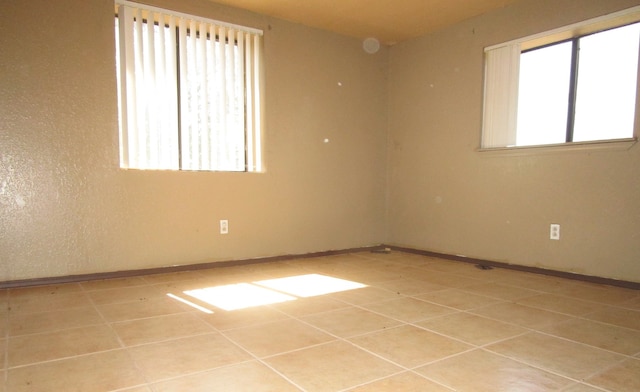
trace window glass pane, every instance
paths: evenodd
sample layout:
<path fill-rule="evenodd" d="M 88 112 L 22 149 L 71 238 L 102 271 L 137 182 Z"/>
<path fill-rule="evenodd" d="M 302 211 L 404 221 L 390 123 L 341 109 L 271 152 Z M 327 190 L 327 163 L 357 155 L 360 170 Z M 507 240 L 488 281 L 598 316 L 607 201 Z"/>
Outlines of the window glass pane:
<path fill-rule="evenodd" d="M 189 116 L 189 121 L 184 122 L 182 128 L 182 168 L 189 170 L 233 171 L 245 171 L 244 74 L 243 54 L 239 51 L 233 36 L 218 39 L 202 30 L 197 34 L 187 34 L 186 43 L 186 60 L 187 68 L 183 70 L 184 100 L 182 117 Z"/>
<path fill-rule="evenodd" d="M 632 137 L 635 111 L 640 24 L 635 24 L 580 38 L 580 57 L 574 133 L 573 141 L 581 141 L 624 138 Z"/>
<path fill-rule="evenodd" d="M 516 141 L 517 146 L 564 143 L 566 139 L 566 130 L 572 47 L 571 41 L 523 53 L 520 59 L 520 69 L 518 103 L 517 134 Z"/>
<path fill-rule="evenodd" d="M 118 89 L 121 167 L 139 169 L 202 170 L 213 171 L 257 171 L 261 169 L 260 152 L 261 127 L 260 114 L 260 55 L 261 31 L 246 31 L 242 28 L 221 26 L 215 21 L 203 20 L 198 21 L 163 13 L 160 9 L 148 10 L 132 5 L 119 4 L 117 8 L 115 28 Z"/>

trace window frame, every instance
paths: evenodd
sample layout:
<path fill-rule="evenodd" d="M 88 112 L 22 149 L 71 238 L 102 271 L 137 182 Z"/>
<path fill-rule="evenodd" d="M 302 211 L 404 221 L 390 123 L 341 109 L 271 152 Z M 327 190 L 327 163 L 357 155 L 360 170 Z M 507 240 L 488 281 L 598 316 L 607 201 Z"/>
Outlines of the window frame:
<path fill-rule="evenodd" d="M 264 166 L 262 149 L 263 131 L 262 115 L 264 102 L 263 97 L 263 87 L 262 30 L 252 28 L 206 18 L 125 0 L 115 0 L 116 51 L 119 55 L 118 66 L 118 100 L 120 169 L 163 171 L 227 172 L 232 173 L 255 172 L 264 172 Z M 189 57 L 193 57 L 189 61 L 206 61 L 196 59 L 194 53 L 188 54 L 188 49 L 196 45 L 199 50 L 201 44 L 185 41 L 181 34 L 187 39 L 200 40 L 202 26 L 214 26 L 206 29 L 215 29 L 215 36 L 210 38 L 209 32 L 214 30 L 206 30 L 206 41 L 212 40 L 211 46 L 222 43 L 222 52 L 236 52 L 233 58 L 238 58 L 243 67 L 234 74 L 241 79 L 241 95 L 232 94 L 225 97 L 226 93 L 222 93 L 224 101 L 238 97 L 243 102 L 236 113 L 242 118 L 243 134 L 240 149 L 231 148 L 243 157 L 235 168 L 220 166 L 212 160 L 208 167 L 199 166 L 191 168 L 184 158 L 184 154 L 202 157 L 202 147 L 199 143 L 194 149 L 185 151 L 183 137 L 184 133 L 194 131 L 183 128 L 189 126 L 188 117 L 195 115 L 204 117 L 213 116 L 211 109 L 204 112 L 196 101 L 197 108 L 184 113 L 186 94 L 190 94 L 187 80 L 197 74 L 199 78 L 206 76 L 206 80 L 199 80 L 198 85 L 207 84 L 212 75 L 196 73 L 188 74 L 183 72 L 191 72 L 191 63 L 186 62 Z M 135 97 L 136 78 L 148 80 L 148 76 L 131 75 L 133 61 L 144 61 L 133 57 L 143 56 L 141 48 L 134 56 L 133 39 L 139 40 L 126 27 L 134 27 L 129 23 L 159 26 L 174 33 L 167 37 L 167 45 L 173 47 L 173 64 L 171 72 L 165 75 L 176 85 L 175 94 L 169 95 L 171 101 L 175 100 L 171 107 L 177 122 L 171 128 L 171 133 L 175 134 L 169 144 L 173 163 L 152 163 L 143 157 L 150 152 L 129 152 L 129 139 L 138 137 L 155 138 L 154 129 L 145 125 L 142 129 L 136 126 L 137 116 L 144 116 L 145 111 L 156 110 L 154 114 L 160 114 L 157 107 L 149 109 L 149 107 L 136 108 L 136 104 L 130 105 L 129 101 Z M 209 123 L 206 132 L 207 138 L 215 137 L 217 133 L 211 133 L 213 123 Z M 215 154 L 214 145 L 210 143 L 205 147 L 207 155 Z M 142 157 L 141 163 L 130 164 L 132 156 Z M 226 32 L 224 44 L 218 34 L 218 29 Z M 133 122 L 128 116 L 130 111 L 135 111 Z M 124 8 L 139 10 L 134 15 Z M 197 25 L 194 37 L 190 38 L 193 28 Z M 168 25 L 166 20 L 172 20 L 173 28 Z M 162 79 L 153 83 L 167 84 Z M 222 103 L 221 110 L 226 111 L 226 104 Z M 153 48 L 151 57 L 149 61 L 153 64 Z M 155 21 L 156 17 L 169 18 Z M 222 75 L 223 81 L 222 87 L 227 86 Z M 127 14 L 119 16 L 119 11 Z M 141 19 L 137 23 L 135 15 Z M 128 59 L 123 58 L 124 51 Z M 123 24 L 121 18 L 127 22 Z M 149 44 L 153 45 L 153 38 Z M 154 76 L 156 71 L 152 69 Z M 230 45 L 234 47 L 225 48 Z"/>
<path fill-rule="evenodd" d="M 570 150 L 629 149 L 637 142 L 640 123 L 640 49 L 639 52 L 638 75 L 636 83 L 636 97 L 633 130 L 631 137 L 619 139 L 607 139 L 572 142 L 575 117 L 577 71 L 577 43 L 581 38 L 640 22 L 640 5 L 624 10 L 522 38 L 491 46 L 485 47 L 483 112 L 482 129 L 479 152 L 495 151 L 504 153 L 538 153 L 545 150 L 565 151 Z M 553 144 L 515 145 L 518 92 L 518 78 L 520 66 L 520 54 L 567 42 L 572 42 L 572 53 L 570 83 L 570 99 L 567 112 L 567 130 L 565 136 L 565 142 Z M 501 103 L 500 107 L 492 107 L 491 96 L 500 90 L 509 97 Z M 500 56 L 511 58 L 508 66 L 496 71 L 496 65 Z M 502 73 L 501 79 L 495 77 Z M 494 61 L 494 65 L 489 64 Z"/>

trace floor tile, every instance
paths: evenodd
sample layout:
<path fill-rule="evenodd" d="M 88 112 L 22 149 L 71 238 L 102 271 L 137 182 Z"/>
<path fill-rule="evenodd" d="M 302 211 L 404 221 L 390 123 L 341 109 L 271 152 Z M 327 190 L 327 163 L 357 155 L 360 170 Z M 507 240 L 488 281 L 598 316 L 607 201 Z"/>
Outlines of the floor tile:
<path fill-rule="evenodd" d="M 4 370 L 6 368 L 7 362 L 7 355 L 8 339 L 0 339 L 0 370 Z M 0 378 L 0 385 L 4 384 L 3 383 L 4 378 Z"/>
<path fill-rule="evenodd" d="M 416 298 L 437 304 L 463 310 L 468 310 L 503 301 L 498 299 L 475 294 L 470 293 L 459 289 L 448 289 L 415 296 Z"/>
<path fill-rule="evenodd" d="M 549 294 L 547 293 L 517 300 L 515 302 L 519 304 L 569 315 L 577 316 L 591 313 L 604 308 L 605 305 L 587 301 L 583 301 L 570 297 L 562 296 L 555 294 Z"/>
<path fill-rule="evenodd" d="M 620 303 L 618 306 L 631 309 L 640 311 L 640 296 L 633 299 Z"/>
<path fill-rule="evenodd" d="M 406 297 L 387 301 L 371 303 L 362 305 L 365 308 L 388 317 L 407 322 L 414 322 L 455 312 L 455 310 L 412 298 Z"/>
<path fill-rule="evenodd" d="M 8 366 L 12 367 L 68 357 L 121 348 L 119 342 L 112 329 L 105 325 L 98 325 L 54 332 L 13 337 L 8 340 Z"/>
<path fill-rule="evenodd" d="M 569 282 L 556 291 L 557 294 L 573 297 L 578 299 L 596 302 L 605 304 L 614 305 L 620 304 L 636 298 L 640 295 L 637 290 L 628 289 L 617 287 L 584 282 L 577 282 Z"/>
<path fill-rule="evenodd" d="M 401 322 L 358 308 L 351 307 L 304 317 L 304 321 L 313 325 L 334 335 L 344 338 L 385 329 L 399 325 Z"/>
<path fill-rule="evenodd" d="M 540 328 L 549 325 L 567 320 L 570 316 L 517 304 L 511 303 L 503 302 L 472 310 L 469 312 L 479 315 L 499 320 L 504 322 L 511 323 L 528 328 Z"/>
<path fill-rule="evenodd" d="M 587 380 L 590 384 L 613 391 L 620 392 L 636 392 L 640 390 L 640 360 L 636 359 L 628 359 L 595 376 L 588 379 Z"/>
<path fill-rule="evenodd" d="M 144 280 L 150 284 L 155 284 L 160 283 L 181 281 L 188 280 L 199 279 L 203 277 L 201 273 L 197 271 L 182 271 L 184 272 L 165 273 L 148 275 L 144 276 Z"/>
<path fill-rule="evenodd" d="M 444 286 L 450 288 L 460 288 L 472 285 L 484 283 L 484 281 L 482 280 L 460 275 L 426 269 L 429 267 L 424 268 L 413 268 L 411 274 L 412 278 L 433 284 Z"/>
<path fill-rule="evenodd" d="M 435 392 L 451 392 L 452 390 L 428 380 L 412 372 L 406 372 L 396 375 L 380 380 L 352 389 L 349 389 L 349 392 L 396 392 L 400 391 L 405 392 L 420 392 L 424 391 Z"/>
<path fill-rule="evenodd" d="M 334 310 L 349 306 L 343 302 L 330 298 L 330 296 L 319 296 L 317 297 L 301 298 L 294 301 L 290 301 L 271 305 L 273 308 L 295 317 L 301 317 L 307 315 Z"/>
<path fill-rule="evenodd" d="M 521 288 L 495 283 L 483 283 L 464 287 L 464 291 L 470 292 L 474 294 L 485 296 L 502 300 L 508 300 L 512 301 L 521 298 L 528 297 L 539 294 L 539 292 L 527 289 Z"/>
<path fill-rule="evenodd" d="M 499 276 L 495 281 L 506 285 L 533 290 L 545 293 L 552 293 L 556 291 L 567 284 L 567 280 L 557 277 L 517 271 L 510 271 L 517 273 L 507 275 L 502 272 L 509 270 L 502 269 L 498 269 L 495 274 Z"/>
<path fill-rule="evenodd" d="M 150 387 L 146 386 L 138 386 L 137 387 L 122 389 L 120 389 L 116 392 L 153 392 Z"/>
<path fill-rule="evenodd" d="M 358 305 L 374 302 L 396 299 L 400 297 L 397 293 L 381 288 L 368 286 L 368 287 L 335 293 L 329 295 L 331 298 L 351 304 Z"/>
<path fill-rule="evenodd" d="M 0 337 L 3 337 L 7 336 L 9 329 L 9 311 L 5 309 L 6 310 L 0 310 Z"/>
<path fill-rule="evenodd" d="M 363 284 L 370 285 L 374 285 L 379 282 L 402 277 L 402 274 L 386 271 L 375 268 L 363 267 L 354 267 L 338 272 L 335 277 L 349 280 Z M 330 276 L 333 274 L 327 274 Z"/>
<path fill-rule="evenodd" d="M 167 298 L 152 298 L 148 299 L 144 298 L 133 302 L 119 303 L 114 304 L 98 305 L 97 308 L 107 321 L 112 322 L 131 320 L 150 317 L 179 313 L 194 310 L 174 300 Z"/>
<path fill-rule="evenodd" d="M 472 392 L 519 391 L 556 391 L 572 382 L 567 379 L 501 356 L 481 350 L 474 350 L 416 369 L 418 373 L 447 386 L 457 391 Z"/>
<path fill-rule="evenodd" d="M 602 369 L 613 365 L 621 361 L 624 357 L 620 355 L 592 347 L 558 338 L 537 333 L 528 333 L 528 334 L 495 344 L 487 347 L 488 350 L 516 359 L 525 363 L 579 380 L 583 379 Z"/>
<path fill-rule="evenodd" d="M 268 263 L 261 264 L 260 269 L 260 273 L 268 275 L 272 278 L 288 277 L 306 274 L 309 273 L 300 266 L 296 266 L 287 262 L 272 262 Z"/>
<path fill-rule="evenodd" d="M 116 350 L 106 352 L 76 357 L 69 359 L 42 363 L 8 370 L 6 385 L 8 391 L 16 392 L 27 391 L 56 392 L 63 391 L 67 392 L 108 391 L 144 384 L 145 380 L 134 364 L 129 355 L 123 350 Z"/>
<path fill-rule="evenodd" d="M 56 292 L 52 294 L 10 296 L 9 303 L 10 310 L 12 314 L 16 314 L 31 313 L 58 310 L 66 310 L 74 308 L 86 307 L 93 306 L 88 296 L 81 290 L 76 292 L 64 292 L 60 293 Z"/>
<path fill-rule="evenodd" d="M 349 339 L 354 344 L 407 368 L 411 368 L 455 354 L 473 348 L 471 346 L 426 330 L 412 326 L 406 325 Z"/>
<path fill-rule="evenodd" d="M 592 386 L 580 383 L 576 383 L 562 389 L 561 392 L 601 392 L 604 390 Z"/>
<path fill-rule="evenodd" d="M 97 280 L 85 282 L 81 282 L 80 284 L 85 291 L 89 291 L 109 289 L 148 285 L 143 277 L 128 277 L 126 278 L 120 278 Z"/>
<path fill-rule="evenodd" d="M 141 301 L 153 298 L 155 299 L 164 298 L 165 294 L 151 286 L 146 285 L 144 286 L 140 286 L 120 287 L 108 289 L 97 290 L 88 292 L 89 296 L 95 305 L 116 304 L 121 303 Z"/>
<path fill-rule="evenodd" d="M 25 287 L 8 289 L 9 299 L 17 299 L 27 297 L 35 296 L 39 297 L 58 294 L 64 294 L 81 292 L 82 288 L 80 284 L 76 283 L 68 283 L 70 284 L 49 285 Z"/>
<path fill-rule="evenodd" d="M 541 330 L 547 333 L 607 350 L 627 355 L 634 355 L 640 352 L 640 331 L 583 319 L 573 319 L 544 328 Z"/>
<path fill-rule="evenodd" d="M 201 319 L 195 313 L 180 313 L 178 314 L 168 315 L 123 322 L 113 323 L 112 327 L 115 331 L 125 346 L 131 346 L 156 342 L 201 334 L 214 332 L 214 328 Z"/>
<path fill-rule="evenodd" d="M 402 252 L 392 252 L 388 254 L 370 254 L 366 257 L 381 261 L 392 262 L 406 266 L 419 267 L 424 267 L 430 264 L 435 262 L 439 262 L 441 259 L 426 257 L 426 256 L 410 254 Z"/>
<path fill-rule="evenodd" d="M 306 391 L 311 392 L 332 392 L 356 386 L 392 375 L 402 370 L 390 363 L 342 341 L 335 341 L 329 343 L 268 358 L 266 362 Z"/>
<path fill-rule="evenodd" d="M 455 338 L 474 345 L 484 345 L 525 333 L 527 330 L 523 328 L 509 324 L 475 315 L 466 313 L 456 313 L 416 323 L 418 326 Z"/>
<path fill-rule="evenodd" d="M 221 331 L 271 322 L 290 318 L 290 316 L 269 307 L 253 307 L 249 308 L 230 311 L 217 310 L 212 314 L 199 313 L 198 316 L 217 329 Z"/>
<path fill-rule="evenodd" d="M 434 291 L 446 289 L 447 287 L 439 285 L 412 279 L 396 279 L 380 282 L 375 284 L 376 287 L 380 287 L 390 291 L 395 292 L 399 295 L 413 296 Z"/>
<path fill-rule="evenodd" d="M 190 279 L 186 280 L 170 281 L 155 283 L 149 286 L 153 288 L 162 294 L 166 295 L 171 294 L 180 297 L 188 296 L 185 292 L 193 290 L 207 289 L 239 283 L 244 283 L 247 277 L 243 275 L 243 278 L 239 279 L 219 278 L 209 278 L 205 277 L 200 279 Z"/>
<path fill-rule="evenodd" d="M 193 392 L 236 391 L 240 392 L 244 391 L 249 392 L 276 392 L 301 391 L 299 389 L 269 368 L 256 361 L 252 361 L 235 365 L 224 367 L 209 371 L 179 378 L 159 383 L 153 385 L 155 392 L 182 392 L 186 391 Z"/>
<path fill-rule="evenodd" d="M 202 335 L 163 342 L 133 347 L 128 349 L 136 363 L 149 381 L 154 382 L 204 371 L 223 366 L 250 360 L 251 356 L 219 334 L 213 332 L 212 334 Z"/>
<path fill-rule="evenodd" d="M 496 269 L 486 270 L 478 269 L 475 264 L 463 262 L 453 261 L 436 260 L 425 267 L 425 269 L 465 276 L 477 279 L 483 281 L 494 280 Z"/>
<path fill-rule="evenodd" d="M 483 271 L 470 264 L 396 251 L 382 254 L 364 251 L 337 255 L 77 283 L 0 290 L 0 365 L 0 390 L 149 392 L 214 390 L 231 391 L 414 391 L 538 391 L 591 392 L 639 390 L 640 358 L 640 291 L 497 268 Z M 183 293 L 189 290 L 310 274 L 320 274 L 367 284 L 361 288 L 304 298 L 300 296 L 290 302 L 226 311 Z M 190 305 L 168 295 L 172 294 L 195 303 Z"/>
<path fill-rule="evenodd" d="M 335 338 L 319 330 L 294 319 L 287 319 L 253 326 L 246 327 L 225 331 L 224 334 L 229 338 L 240 345 L 253 354 L 259 357 L 263 357 L 327 342 Z"/>
<path fill-rule="evenodd" d="M 343 279 L 355 281 L 357 280 L 360 283 L 367 284 L 371 282 L 365 282 L 365 277 L 361 275 L 366 270 L 362 267 L 358 267 L 353 264 L 353 260 L 349 261 L 341 262 L 332 262 L 321 264 L 317 264 L 309 268 L 309 271 L 327 276 Z M 367 280 L 380 280 L 372 278 L 381 278 L 383 279 L 388 278 L 381 273 L 373 271 L 371 275 L 367 276 Z"/>
<path fill-rule="evenodd" d="M 10 314 L 9 327 L 9 336 L 14 336 L 27 334 L 47 332 L 78 327 L 100 324 L 104 323 L 103 319 L 93 306 L 85 308 L 78 308 L 46 312 L 20 314 L 16 315 Z"/>
<path fill-rule="evenodd" d="M 632 329 L 640 330 L 640 311 L 614 307 L 605 307 L 604 309 L 584 316 L 589 319 Z"/>
<path fill-rule="evenodd" d="M 372 285 L 379 285 L 384 282 L 388 281 L 406 279 L 412 279 L 411 271 L 412 273 L 412 268 L 399 264 L 390 262 L 386 263 L 382 262 L 375 262 L 369 267 L 363 267 L 364 269 L 368 269 L 375 270 L 383 277 L 371 282 Z M 358 280 L 359 279 L 356 275 L 355 279 Z"/>
<path fill-rule="evenodd" d="M 0 310 L 1 312 L 8 311 L 9 295 L 9 289 L 0 289 Z"/>

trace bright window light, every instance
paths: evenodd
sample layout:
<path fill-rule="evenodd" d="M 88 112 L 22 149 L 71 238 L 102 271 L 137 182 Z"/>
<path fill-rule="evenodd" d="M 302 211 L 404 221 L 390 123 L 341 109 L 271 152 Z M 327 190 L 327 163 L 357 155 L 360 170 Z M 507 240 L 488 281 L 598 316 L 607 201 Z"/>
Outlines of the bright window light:
<path fill-rule="evenodd" d="M 316 274 L 309 274 L 254 282 L 254 284 L 270 288 L 282 292 L 294 295 L 298 297 L 308 297 L 322 295 L 355 289 L 366 287 L 366 285 L 352 281 Z"/>
<path fill-rule="evenodd" d="M 580 69 L 578 75 L 578 86 L 574 141 L 580 141 L 623 138 L 633 135 L 633 129 L 635 116 L 640 24 L 631 25 L 582 38 L 580 42 Z"/>
<path fill-rule="evenodd" d="M 481 149 L 529 146 L 564 145 L 609 141 L 624 145 L 634 141 L 637 115 L 638 75 L 640 32 L 640 7 L 633 8 L 485 48 L 485 81 L 484 112 Z"/>
<path fill-rule="evenodd" d="M 228 311 L 242 309 L 262 305 L 278 303 L 295 300 L 295 297 L 257 286 L 247 283 L 239 283 L 230 285 L 211 287 L 200 289 L 186 291 L 183 293 L 209 304 Z"/>
<path fill-rule="evenodd" d="M 572 48 L 570 41 L 540 50 L 533 51 L 522 54 L 520 60 L 520 69 L 516 142 L 517 146 L 564 143 L 566 134 L 568 105 L 567 100 L 570 83 L 570 72 Z"/>
<path fill-rule="evenodd" d="M 196 309 L 208 314 L 213 314 L 214 312 L 206 308 L 195 303 L 175 295 L 168 292 L 167 296 L 173 299 L 183 303 Z"/>
<path fill-rule="evenodd" d="M 601 32 L 558 44 L 528 51 L 520 55 L 520 68 L 517 125 L 517 145 L 537 145 L 627 138 L 632 136 L 635 116 L 640 23 Z M 569 98 L 571 90 L 570 80 L 577 74 L 577 81 L 573 92 L 576 102 L 574 113 L 571 108 Z M 568 118 L 572 118 L 574 122 L 568 131 Z M 572 56 L 578 65 L 572 70 Z M 579 54 L 571 54 L 576 49 Z"/>
<path fill-rule="evenodd" d="M 296 299 L 322 295 L 367 287 L 366 285 L 357 282 L 316 274 L 305 274 L 296 276 L 245 283 L 240 283 L 222 286 L 208 287 L 186 291 L 182 293 L 203 304 L 207 304 L 224 310 L 229 311 L 296 300 Z M 211 315 L 213 311 L 207 308 L 181 296 L 169 293 L 169 297 L 186 304 Z"/>

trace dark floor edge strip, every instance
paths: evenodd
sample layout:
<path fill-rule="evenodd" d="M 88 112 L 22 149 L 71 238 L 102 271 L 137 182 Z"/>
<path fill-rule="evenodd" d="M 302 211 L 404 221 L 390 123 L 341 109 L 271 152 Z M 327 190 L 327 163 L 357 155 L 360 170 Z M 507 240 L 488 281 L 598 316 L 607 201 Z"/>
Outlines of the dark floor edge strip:
<path fill-rule="evenodd" d="M 435 257 L 443 259 L 493 267 L 513 270 L 563 278 L 573 280 L 606 285 L 638 290 L 640 290 L 640 282 L 627 281 L 568 272 L 547 269 L 538 267 L 526 266 L 494 261 L 455 255 L 445 254 L 432 251 L 389 245 L 384 246 L 396 251 L 400 251 L 424 256 Z"/>
<path fill-rule="evenodd" d="M 536 267 L 526 266 L 449 254 L 406 247 L 390 245 L 373 246 L 335 250 L 257 258 L 210 262 L 144 269 L 131 270 L 41 278 L 8 281 L 0 282 L 0 289 L 51 285 L 82 282 L 96 280 L 134 277 L 148 275 L 202 270 L 206 269 L 248 265 L 297 259 L 311 258 L 385 249 L 419 255 L 498 268 L 508 269 L 568 279 L 631 289 L 640 290 L 640 282 L 633 282 L 553 270 Z"/>
<path fill-rule="evenodd" d="M 0 282 L 0 289 L 30 287 L 74 283 L 98 280 L 135 277 L 140 276 L 180 272 L 194 271 L 206 269 L 248 265 L 297 259 L 321 257 L 367 251 L 379 248 L 379 246 L 373 246 L 336 250 L 323 251 L 301 254 L 296 254 L 246 259 L 208 262 L 143 269 L 128 270 L 108 272 L 51 277 L 17 280 Z"/>

